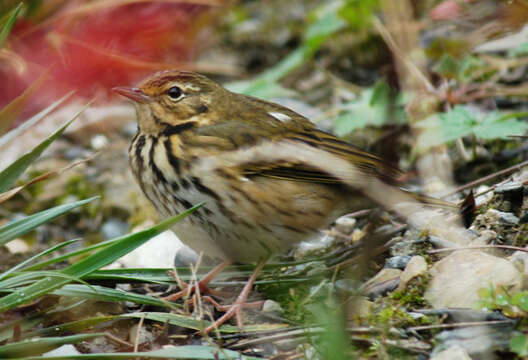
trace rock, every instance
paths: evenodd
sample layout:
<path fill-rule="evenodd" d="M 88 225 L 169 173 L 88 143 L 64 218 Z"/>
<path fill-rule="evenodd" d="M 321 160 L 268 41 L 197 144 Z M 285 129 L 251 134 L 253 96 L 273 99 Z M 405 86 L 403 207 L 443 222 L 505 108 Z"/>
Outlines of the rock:
<path fill-rule="evenodd" d="M 515 225 L 519 223 L 519 219 L 512 213 L 499 211 L 494 209 L 490 209 L 482 215 L 480 215 L 476 218 L 479 218 L 486 223 L 495 223 L 499 222 L 504 225 Z"/>
<path fill-rule="evenodd" d="M 64 158 L 71 161 L 77 159 L 85 157 L 88 153 L 87 150 L 82 147 L 73 145 L 68 147 L 67 147 L 64 152 Z"/>
<path fill-rule="evenodd" d="M 517 269 L 525 275 L 528 275 L 528 253 L 524 251 L 516 251 L 509 257 L 509 261 L 516 266 Z"/>
<path fill-rule="evenodd" d="M 435 247 L 436 248 L 449 248 L 458 247 L 458 245 L 448 240 L 446 240 L 440 237 L 431 235 L 430 237 L 429 235 L 429 240 Z"/>
<path fill-rule="evenodd" d="M 497 194 L 514 193 L 521 192 L 521 194 L 523 190 L 523 186 L 521 183 L 514 181 L 510 181 L 499 185 L 495 187 L 494 192 Z"/>
<path fill-rule="evenodd" d="M 59 347 L 55 349 L 42 354 L 43 357 L 55 357 L 62 356 L 60 357 L 71 356 L 80 355 L 81 353 L 71 344 L 67 344 Z"/>
<path fill-rule="evenodd" d="M 102 224 L 101 231 L 104 239 L 107 240 L 119 237 L 128 233 L 129 229 L 129 225 L 125 222 L 115 219 L 111 219 Z"/>
<path fill-rule="evenodd" d="M 199 259 L 199 255 L 193 250 L 184 244 L 179 250 L 178 249 L 174 258 L 174 266 L 177 267 L 189 267 L 196 264 Z"/>
<path fill-rule="evenodd" d="M 129 334 L 129 342 L 133 344 L 137 343 L 139 344 L 146 343 L 150 343 L 154 340 L 154 336 L 151 332 L 146 329 L 144 325 L 141 327 L 138 335 L 138 324 L 134 324 L 134 325 L 130 327 Z"/>
<path fill-rule="evenodd" d="M 460 307 L 471 308 L 479 298 L 478 290 L 490 286 L 495 287 L 499 286 L 503 287 L 508 291 L 514 291 L 520 289 L 522 280 L 521 274 L 512 263 L 504 259 L 490 255 L 480 251 L 456 251 L 438 262 L 430 270 L 431 279 L 424 296 L 434 308 L 449 307 Z"/>
<path fill-rule="evenodd" d="M 372 298 L 382 295 L 397 288 L 399 284 L 402 271 L 398 269 L 390 269 L 384 268 L 362 286 L 360 290 L 364 292 L 368 296 Z"/>
<path fill-rule="evenodd" d="M 471 360 L 471 359 L 465 350 L 465 349 L 460 346 L 456 345 L 454 345 L 444 350 L 439 352 L 435 355 L 430 357 L 430 360 Z"/>
<path fill-rule="evenodd" d="M 339 218 L 335 221 L 335 229 L 344 234 L 351 234 L 357 222 L 355 218 L 347 217 L 348 216 L 344 216 Z"/>
<path fill-rule="evenodd" d="M 385 264 L 385 268 L 391 268 L 404 270 L 407 265 L 411 259 L 412 257 L 408 255 L 403 255 L 399 256 L 394 256 L 386 259 Z"/>
<path fill-rule="evenodd" d="M 525 211 L 520 217 L 519 222 L 522 224 L 528 223 L 528 211 Z"/>
<path fill-rule="evenodd" d="M 145 267 L 158 268 L 172 268 L 174 263 L 174 257 L 178 250 L 184 245 L 170 229 L 154 237 L 144 244 L 116 261 L 116 262 L 109 267 L 116 268 L 122 267 L 127 268 L 141 268 Z M 141 226 L 141 228 L 148 227 L 146 226 Z"/>
<path fill-rule="evenodd" d="M 400 277 L 400 283 L 397 290 L 403 290 L 406 286 L 409 281 L 418 276 L 423 275 L 427 273 L 427 264 L 425 260 L 422 256 L 413 256 L 403 272 Z"/>
<path fill-rule="evenodd" d="M 107 137 L 106 136 L 101 134 L 97 134 L 92 137 L 90 141 L 90 146 L 95 150 L 100 150 L 108 145 L 109 141 Z"/>
<path fill-rule="evenodd" d="M 480 236 L 472 240 L 470 244 L 472 246 L 479 246 L 486 245 L 490 244 L 493 240 L 497 238 L 497 234 L 495 231 L 491 230 L 484 230 L 480 232 Z"/>
<path fill-rule="evenodd" d="M 265 300 L 264 303 L 262 307 L 262 311 L 264 312 L 271 313 L 279 314 L 279 315 L 283 313 L 283 310 L 279 303 L 276 302 L 271 300 Z"/>
<path fill-rule="evenodd" d="M 12 240 L 5 244 L 5 246 L 7 249 L 11 254 L 24 253 L 28 252 L 30 249 L 29 245 L 23 240 L 18 238 Z"/>
<path fill-rule="evenodd" d="M 305 259 L 325 253 L 327 249 L 331 248 L 335 243 L 336 240 L 333 236 L 325 235 L 324 236 L 310 240 L 299 243 L 294 249 L 293 253 L 293 257 L 297 260 L 301 260 Z"/>
<path fill-rule="evenodd" d="M 446 331 L 443 331 L 434 337 L 438 344 L 433 351 L 432 358 L 452 347 L 459 347 L 465 350 L 471 358 L 478 359 L 488 359 L 497 350 L 509 350 L 509 341 L 514 327 L 513 323 L 486 325 L 488 326 L 473 326 Z"/>

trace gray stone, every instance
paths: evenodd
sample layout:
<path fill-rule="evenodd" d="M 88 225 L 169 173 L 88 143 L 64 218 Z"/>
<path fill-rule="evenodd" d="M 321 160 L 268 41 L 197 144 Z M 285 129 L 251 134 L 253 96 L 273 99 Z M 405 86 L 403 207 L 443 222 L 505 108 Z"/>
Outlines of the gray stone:
<path fill-rule="evenodd" d="M 74 146 L 70 146 L 65 150 L 64 154 L 64 158 L 71 161 L 77 159 L 84 157 L 87 155 L 87 150 L 82 147 L 72 145 Z"/>
<path fill-rule="evenodd" d="M 460 250 L 453 253 L 436 263 L 430 270 L 431 279 L 424 296 L 434 308 L 455 307 L 471 308 L 479 298 L 478 292 L 480 288 L 495 287 L 502 287 L 508 291 L 515 291 L 521 289 L 522 275 L 513 264 L 505 259 L 493 256 L 480 251 L 464 251 Z"/>
<path fill-rule="evenodd" d="M 127 234 L 129 230 L 129 225 L 125 222 L 115 219 L 107 221 L 102 225 L 101 230 L 104 239 L 107 240 L 111 239 Z"/>
<path fill-rule="evenodd" d="M 262 307 L 262 311 L 265 312 L 269 313 L 282 314 L 283 312 L 283 310 L 279 303 L 276 302 L 271 300 L 266 300 L 263 305 Z"/>
<path fill-rule="evenodd" d="M 398 288 L 399 290 L 403 290 L 406 286 L 409 281 L 418 276 L 423 275 L 427 273 L 427 264 L 425 260 L 422 256 L 413 256 L 403 272 L 400 277 L 400 282 Z"/>
<path fill-rule="evenodd" d="M 187 246 L 183 245 L 176 253 L 174 260 L 174 266 L 177 267 L 188 267 L 196 264 L 199 258 L 199 255 L 193 250 Z"/>
<path fill-rule="evenodd" d="M 454 345 L 430 357 L 430 360 L 471 360 L 465 349 L 460 346 L 456 345 Z"/>
<path fill-rule="evenodd" d="M 353 231 L 356 224 L 356 219 L 354 218 L 344 216 L 339 218 L 335 221 L 335 228 L 340 232 L 345 234 L 349 234 Z"/>
<path fill-rule="evenodd" d="M 485 326 L 473 326 L 444 331 L 435 336 L 435 339 L 438 343 L 433 352 L 433 357 L 452 347 L 459 347 L 465 350 L 471 358 L 480 359 L 493 359 L 494 352 L 498 350 L 505 350 L 509 349 L 509 342 L 513 329 L 513 322 L 504 324 L 496 324 Z"/>
<path fill-rule="evenodd" d="M 498 194 L 521 192 L 522 192 L 524 186 L 520 183 L 515 181 L 511 181 L 499 185 L 495 187 L 494 192 Z"/>
<path fill-rule="evenodd" d="M 484 218 L 492 221 L 494 220 L 501 223 L 505 225 L 515 225 L 519 223 L 519 218 L 517 217 L 512 213 L 508 212 L 504 212 L 493 209 L 489 209 L 484 215 Z"/>
<path fill-rule="evenodd" d="M 399 256 L 394 256 L 386 259 L 385 264 L 385 268 L 391 268 L 404 270 L 407 265 L 411 259 L 411 256 L 407 255 L 403 255 Z"/>

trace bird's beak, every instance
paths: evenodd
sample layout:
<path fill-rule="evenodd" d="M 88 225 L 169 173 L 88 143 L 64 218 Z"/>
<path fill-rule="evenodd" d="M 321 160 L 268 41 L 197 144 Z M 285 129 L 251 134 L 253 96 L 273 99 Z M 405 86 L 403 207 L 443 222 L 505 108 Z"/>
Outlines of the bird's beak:
<path fill-rule="evenodd" d="M 130 99 L 138 103 L 148 103 L 152 101 L 152 98 L 147 95 L 142 90 L 138 88 L 120 87 L 115 87 L 111 89 L 117 93 Z"/>

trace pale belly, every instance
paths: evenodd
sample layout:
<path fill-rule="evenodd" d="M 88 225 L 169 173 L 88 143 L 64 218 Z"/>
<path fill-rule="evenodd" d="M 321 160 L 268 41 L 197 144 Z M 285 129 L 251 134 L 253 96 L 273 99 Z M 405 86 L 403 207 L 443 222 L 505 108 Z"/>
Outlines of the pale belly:
<path fill-rule="evenodd" d="M 134 158 L 131 162 L 133 172 L 144 193 L 154 205 L 163 217 L 175 215 L 199 203 L 204 205 L 175 226 L 174 231 L 183 242 L 198 252 L 202 252 L 212 258 L 230 259 L 235 262 L 244 263 L 255 262 L 287 249 L 296 243 L 310 238 L 326 227 L 341 214 L 351 210 L 349 194 L 328 185 L 277 179 L 259 176 L 248 178 L 227 178 L 218 172 L 204 173 L 189 167 L 185 174 L 173 171 L 164 153 L 153 151 L 150 157 L 152 143 L 147 142 L 143 148 L 143 158 L 151 162 L 147 164 L 139 164 Z M 153 146 L 161 146 L 155 142 Z"/>

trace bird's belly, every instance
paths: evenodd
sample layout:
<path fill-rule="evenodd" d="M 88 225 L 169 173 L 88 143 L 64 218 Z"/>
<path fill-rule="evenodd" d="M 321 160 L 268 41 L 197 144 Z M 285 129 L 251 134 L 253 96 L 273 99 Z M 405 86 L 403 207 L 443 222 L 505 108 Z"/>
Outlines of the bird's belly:
<path fill-rule="evenodd" d="M 145 156 L 144 165 L 132 158 L 132 169 L 144 193 L 154 205 L 163 217 L 175 215 L 199 203 L 204 204 L 173 228 L 182 241 L 195 250 L 214 258 L 223 258 L 242 263 L 253 262 L 290 248 L 295 243 L 308 239 L 331 223 L 335 218 L 349 209 L 347 197 L 347 193 L 328 185 L 270 178 L 261 176 L 233 178 L 224 176 L 217 172 L 202 173 L 188 168 L 185 174 L 167 170 L 164 157 Z M 141 155 L 150 154 L 150 149 L 153 145 L 146 143 Z"/>

